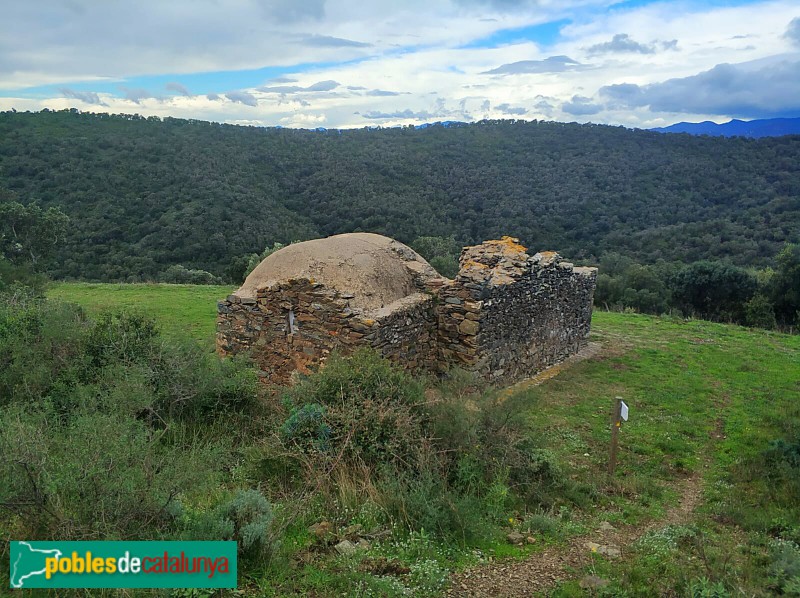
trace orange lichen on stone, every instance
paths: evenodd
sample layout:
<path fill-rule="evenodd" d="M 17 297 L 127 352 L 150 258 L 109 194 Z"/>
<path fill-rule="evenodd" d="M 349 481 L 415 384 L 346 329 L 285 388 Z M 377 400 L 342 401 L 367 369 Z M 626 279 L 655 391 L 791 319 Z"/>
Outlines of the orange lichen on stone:
<path fill-rule="evenodd" d="M 463 265 L 462 268 L 472 268 L 487 269 L 488 267 L 487 265 L 470 259 L 471 260 L 467 260 Z"/>
<path fill-rule="evenodd" d="M 497 240 L 491 240 L 483 242 L 486 245 L 491 245 L 499 247 L 505 254 L 515 254 L 524 253 L 527 251 L 526 247 L 519 243 L 519 239 L 508 236 L 504 236 Z"/>
<path fill-rule="evenodd" d="M 544 258 L 551 258 L 555 256 L 557 252 L 553 251 L 542 251 L 538 253 Z"/>

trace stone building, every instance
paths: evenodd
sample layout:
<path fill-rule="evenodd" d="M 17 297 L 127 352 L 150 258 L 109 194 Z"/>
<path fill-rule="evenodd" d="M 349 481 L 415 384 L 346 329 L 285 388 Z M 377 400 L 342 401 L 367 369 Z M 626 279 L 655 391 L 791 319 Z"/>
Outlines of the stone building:
<path fill-rule="evenodd" d="M 568 357 L 584 346 L 589 335 L 596 269 L 575 267 L 553 252 L 530 254 L 510 236 L 463 249 L 459 272 L 453 281 L 442 277 L 412 249 L 392 239 L 374 234 L 352 233 L 290 245 L 267 257 L 249 276 L 241 288 L 218 304 L 217 349 L 222 356 L 249 351 L 268 383 L 287 384 L 293 372 L 309 373 L 335 351 L 346 353 L 366 344 L 412 371 L 441 372 L 455 365 L 470 370 L 488 379 L 505 383 L 529 376 Z"/>

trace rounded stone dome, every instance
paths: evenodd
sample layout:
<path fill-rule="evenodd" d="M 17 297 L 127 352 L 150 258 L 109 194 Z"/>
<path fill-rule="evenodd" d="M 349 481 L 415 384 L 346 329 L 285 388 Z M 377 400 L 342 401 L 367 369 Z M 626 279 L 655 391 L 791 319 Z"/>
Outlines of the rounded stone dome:
<path fill-rule="evenodd" d="M 385 236 L 369 233 L 349 233 L 289 245 L 265 258 L 251 273 L 235 294 L 240 297 L 255 297 L 257 289 L 292 279 L 307 278 L 348 295 L 352 295 L 350 302 L 351 307 L 365 311 L 382 308 L 400 299 L 421 291 L 425 281 L 442 278 L 421 256 L 406 245 Z"/>

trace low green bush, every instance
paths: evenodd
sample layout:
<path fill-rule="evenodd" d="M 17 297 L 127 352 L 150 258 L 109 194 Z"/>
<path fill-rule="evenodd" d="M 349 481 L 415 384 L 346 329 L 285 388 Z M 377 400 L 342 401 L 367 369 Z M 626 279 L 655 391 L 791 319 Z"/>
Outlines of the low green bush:
<path fill-rule="evenodd" d="M 423 388 L 420 383 L 370 350 L 361 349 L 348 358 L 332 357 L 321 371 L 303 380 L 287 391 L 284 400 L 291 414 L 282 427 L 286 440 L 306 450 L 312 449 L 337 455 L 341 453 L 346 460 L 373 466 L 389 462 L 398 467 L 414 466 L 427 437 Z"/>
<path fill-rule="evenodd" d="M 273 540 L 271 535 L 273 519 L 272 506 L 264 495 L 258 490 L 239 490 L 229 499 L 212 508 L 201 513 L 188 523 L 187 538 L 198 540 L 237 540 L 240 555 L 249 560 L 270 555 Z"/>

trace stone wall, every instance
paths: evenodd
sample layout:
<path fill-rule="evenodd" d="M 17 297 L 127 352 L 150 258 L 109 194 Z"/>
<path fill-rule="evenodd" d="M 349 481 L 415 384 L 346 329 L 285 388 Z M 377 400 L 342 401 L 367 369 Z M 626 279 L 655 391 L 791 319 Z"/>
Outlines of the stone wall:
<path fill-rule="evenodd" d="M 346 354 L 361 346 L 370 346 L 412 371 L 442 372 L 456 365 L 496 382 L 509 382 L 535 373 L 576 353 L 588 338 L 596 276 L 595 268 L 576 268 L 551 251 L 531 255 L 514 239 L 508 237 L 463 249 L 459 272 L 454 281 L 420 276 L 415 282 L 419 291 L 381 308 L 366 312 L 351 307 L 352 296 L 306 278 L 292 279 L 257 289 L 255 299 L 232 295 L 218 304 L 217 349 L 222 356 L 249 351 L 267 383 L 288 384 L 294 372 L 308 373 L 317 368 L 335 350 Z"/>
<path fill-rule="evenodd" d="M 575 353 L 585 344 L 589 334 L 596 273 L 595 268 L 576 268 L 553 252 L 538 253 L 532 257 L 515 239 L 505 237 L 498 241 L 489 241 L 477 246 L 465 248 L 461 256 L 459 273 L 454 281 L 441 289 L 439 309 L 439 332 L 441 361 L 447 363 L 455 363 L 493 381 L 513 381 L 530 375 L 558 362 Z"/>
<path fill-rule="evenodd" d="M 347 355 L 359 346 L 372 346 L 387 358 L 397 361 L 413 371 L 436 368 L 437 358 L 435 301 L 432 295 L 416 293 L 374 312 L 362 313 L 349 307 L 352 295 L 344 294 L 308 279 L 294 279 L 257 290 L 256 299 L 243 298 L 233 295 L 218 303 L 217 334 L 217 350 L 222 356 L 248 352 L 260 369 L 260 374 L 267 383 L 284 385 L 290 382 L 294 373 L 307 374 L 315 370 L 334 350 Z"/>

